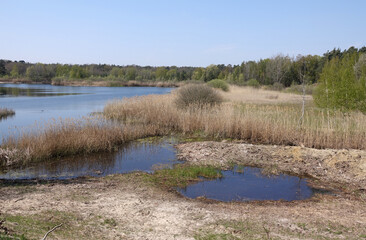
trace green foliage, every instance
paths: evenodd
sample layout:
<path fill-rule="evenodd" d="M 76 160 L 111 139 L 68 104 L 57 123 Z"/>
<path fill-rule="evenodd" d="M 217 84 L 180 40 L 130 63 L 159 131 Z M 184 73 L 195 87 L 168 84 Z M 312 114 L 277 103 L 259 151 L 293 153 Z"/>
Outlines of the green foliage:
<path fill-rule="evenodd" d="M 330 109 L 338 109 L 342 111 L 355 110 L 366 112 L 366 74 L 362 73 L 357 78 L 355 71 L 355 64 L 358 59 L 358 53 L 354 53 L 343 56 L 342 59 L 336 57 L 327 62 L 326 63 L 321 74 L 318 85 L 315 91 L 314 96 L 315 103 L 320 107 Z"/>
<path fill-rule="evenodd" d="M 5 61 L 4 60 L 0 60 L 0 76 L 2 76 L 6 75 Z"/>
<path fill-rule="evenodd" d="M 17 64 L 14 64 L 11 72 L 10 73 L 11 77 L 17 78 L 18 76 L 19 78 L 19 72 Z"/>
<path fill-rule="evenodd" d="M 295 58 L 279 54 L 270 58 L 262 59 L 258 61 L 253 61 L 243 62 L 239 65 L 212 64 L 206 67 L 183 67 L 169 66 L 159 67 L 130 65 L 126 66 L 121 66 L 102 64 L 70 65 L 70 64 L 35 64 L 18 61 L 0 60 L 0 76 L 5 77 L 18 78 L 27 77 L 33 81 L 50 82 L 53 77 L 61 77 L 67 80 L 68 78 L 75 80 L 89 78 L 104 80 L 108 81 L 117 79 L 121 81 L 128 81 L 132 80 L 143 81 L 185 81 L 194 80 L 203 82 L 207 82 L 216 79 L 221 79 L 229 83 L 237 85 L 244 85 L 252 79 L 256 79 L 260 85 L 272 85 L 277 82 L 285 87 L 289 87 L 292 83 L 301 84 L 300 73 L 306 76 L 306 83 L 313 84 L 317 82 L 323 67 L 325 63 L 337 58 L 341 60 L 351 54 L 359 54 L 366 53 L 366 46 L 359 49 L 352 47 L 344 50 L 336 49 L 329 51 L 321 56 L 315 55 L 299 56 Z M 359 70 L 359 66 L 354 66 Z M 361 71 L 357 71 L 357 76 Z"/>
<path fill-rule="evenodd" d="M 202 107 L 206 105 L 212 106 L 218 104 L 219 104 L 223 101 L 222 98 L 215 90 L 208 86 L 203 84 L 190 84 L 182 87 L 177 91 L 176 105 L 181 108 L 185 108 L 191 106 L 197 106 Z"/>
<path fill-rule="evenodd" d="M 24 235 L 13 235 L 5 234 L 7 235 L 0 233 L 0 240 L 27 240 Z"/>
<path fill-rule="evenodd" d="M 26 69 L 26 76 L 33 81 L 36 81 L 45 82 L 49 81 L 54 77 L 55 73 L 54 67 L 51 65 L 46 65 L 44 64 L 38 63 Z"/>
<path fill-rule="evenodd" d="M 251 79 L 247 81 L 246 84 L 248 86 L 255 88 L 259 88 L 260 84 L 256 79 Z"/>
<path fill-rule="evenodd" d="M 229 91 L 229 85 L 223 80 L 219 79 L 215 79 L 210 81 L 206 84 L 209 85 L 211 87 L 215 88 L 220 89 L 226 92 Z"/>
<path fill-rule="evenodd" d="M 196 166 L 178 165 L 171 169 L 164 169 L 155 171 L 153 175 L 147 176 L 149 180 L 160 185 L 167 187 L 184 187 L 190 184 L 195 182 L 200 181 L 200 177 L 211 179 L 222 177 L 222 173 L 218 169 L 211 166 Z"/>
<path fill-rule="evenodd" d="M 87 73 L 86 69 L 78 65 L 73 65 L 71 69 L 69 74 L 70 78 L 76 79 L 80 79 L 88 77 L 88 73 Z"/>

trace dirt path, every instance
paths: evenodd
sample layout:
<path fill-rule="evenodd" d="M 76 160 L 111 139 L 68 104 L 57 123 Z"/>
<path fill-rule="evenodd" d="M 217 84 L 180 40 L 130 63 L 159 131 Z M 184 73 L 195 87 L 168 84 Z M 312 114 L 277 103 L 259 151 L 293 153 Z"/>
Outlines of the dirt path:
<path fill-rule="evenodd" d="M 193 163 L 212 163 L 224 166 L 233 161 L 262 165 L 271 171 L 284 170 L 312 175 L 323 181 L 337 180 L 338 184 L 343 184 L 358 189 L 359 193 L 331 194 L 317 194 L 309 200 L 288 202 L 282 201 L 270 201 L 239 203 L 227 203 L 198 199 L 190 200 L 179 195 L 173 190 L 165 189 L 150 182 L 146 174 L 138 173 L 108 176 L 101 178 L 87 178 L 63 181 L 43 182 L 32 181 L 19 183 L 0 181 L 0 219 L 6 220 L 0 227 L 0 237 L 6 231 L 13 235 L 24 234 L 27 239 L 40 239 L 49 229 L 62 222 L 64 225 L 52 233 L 48 239 L 366 239 L 366 204 L 361 187 L 365 180 L 363 168 L 356 169 L 364 163 L 364 152 L 349 152 L 328 150 L 319 154 L 314 149 L 249 145 L 226 143 L 203 142 L 178 145 L 180 156 Z M 355 154 L 360 154 L 361 158 L 352 158 L 346 166 L 344 161 Z M 311 167 L 309 165 L 319 162 L 323 168 Z M 336 166 L 336 170 L 331 170 L 331 166 Z M 336 178 L 337 172 L 341 177 Z M 314 153 L 317 157 L 312 159 Z M 303 162 L 305 158 L 308 162 Z"/>

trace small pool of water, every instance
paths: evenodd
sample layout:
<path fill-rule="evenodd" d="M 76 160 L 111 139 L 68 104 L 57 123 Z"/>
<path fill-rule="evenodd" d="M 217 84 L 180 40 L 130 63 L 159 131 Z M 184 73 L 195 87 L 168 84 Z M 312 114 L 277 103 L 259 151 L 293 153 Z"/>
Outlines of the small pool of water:
<path fill-rule="evenodd" d="M 83 176 L 105 176 L 111 174 L 126 173 L 136 171 L 152 172 L 155 168 L 164 168 L 171 167 L 175 164 L 180 162 L 176 160 L 176 151 L 173 145 L 176 141 L 173 139 L 166 139 L 156 142 L 134 142 L 124 146 L 117 153 L 105 153 L 57 159 L 47 162 L 43 162 L 24 167 L 6 171 L 6 173 L 0 173 L 0 179 L 16 180 L 29 179 L 68 179 Z"/>
<path fill-rule="evenodd" d="M 268 176 L 262 174 L 260 168 L 254 168 L 250 167 L 240 168 L 236 167 L 232 170 L 228 171 L 222 171 L 223 177 L 213 180 L 205 180 L 192 185 L 190 185 L 185 188 L 177 188 L 177 191 L 189 198 L 196 198 L 202 196 L 210 199 L 222 201 L 241 201 L 264 200 L 285 200 L 289 201 L 306 199 L 312 197 L 313 191 L 307 184 L 306 179 L 302 179 L 298 177 L 286 175 L 285 174 Z"/>

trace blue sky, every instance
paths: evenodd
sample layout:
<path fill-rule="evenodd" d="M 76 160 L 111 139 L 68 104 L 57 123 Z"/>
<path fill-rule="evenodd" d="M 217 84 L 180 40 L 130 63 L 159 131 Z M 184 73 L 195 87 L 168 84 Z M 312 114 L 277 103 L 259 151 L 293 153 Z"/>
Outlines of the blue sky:
<path fill-rule="evenodd" d="M 220 1 L 212 0 L 141 0 L 127 1 L 99 0 L 0 0 L 0 59 L 23 60 L 30 62 L 83 64 L 88 63 L 103 63 L 121 65 L 133 64 L 159 66 L 163 65 L 188 66 L 206 66 L 210 64 L 239 64 L 243 61 L 256 60 L 273 56 L 279 53 L 287 54 L 291 56 L 311 54 L 321 54 L 336 47 L 343 49 L 353 46 L 358 47 L 366 45 L 366 0 L 310 0 L 306 1 L 290 0 L 255 1 L 225 0 Z"/>

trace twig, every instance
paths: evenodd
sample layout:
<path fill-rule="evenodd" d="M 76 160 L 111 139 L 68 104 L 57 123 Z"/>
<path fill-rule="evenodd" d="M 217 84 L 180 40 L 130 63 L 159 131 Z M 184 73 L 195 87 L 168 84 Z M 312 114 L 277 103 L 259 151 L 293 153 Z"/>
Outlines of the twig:
<path fill-rule="evenodd" d="M 47 237 L 51 232 L 55 231 L 55 230 L 63 225 L 63 223 L 60 224 L 54 227 L 49 231 L 48 231 L 42 239 L 42 240 L 46 240 Z"/>
<path fill-rule="evenodd" d="M 265 225 L 263 225 L 263 228 L 267 236 L 267 239 L 271 239 L 270 236 L 270 230 L 265 227 Z"/>

